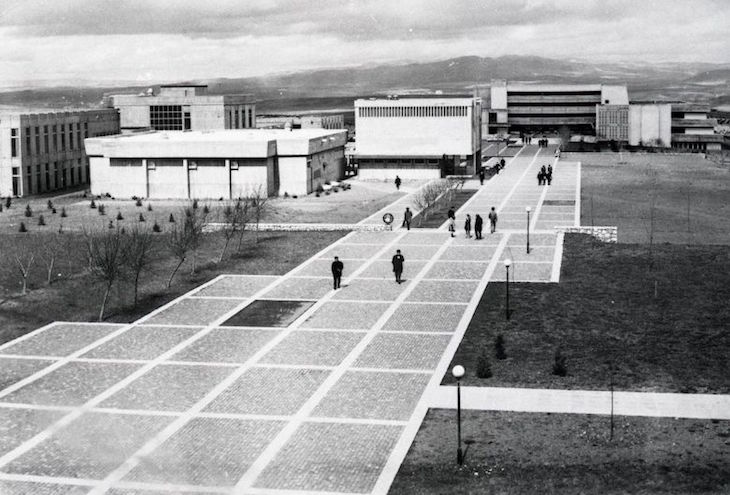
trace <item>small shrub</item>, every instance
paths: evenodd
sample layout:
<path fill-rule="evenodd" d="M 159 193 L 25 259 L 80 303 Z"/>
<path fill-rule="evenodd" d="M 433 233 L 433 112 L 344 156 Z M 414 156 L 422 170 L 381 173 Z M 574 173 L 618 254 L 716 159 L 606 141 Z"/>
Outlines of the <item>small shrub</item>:
<path fill-rule="evenodd" d="M 330 195 L 330 191 L 328 190 L 329 191 L 325 191 L 325 195 Z"/>
<path fill-rule="evenodd" d="M 294 199 L 298 199 L 298 195 L 293 195 L 292 198 Z"/>
<path fill-rule="evenodd" d="M 96 209 L 97 207 L 94 199 L 92 198 L 91 202 L 90 203 L 90 208 L 92 209 Z"/>
<path fill-rule="evenodd" d="M 325 185 L 331 185 L 331 182 L 328 180 L 326 180 L 325 183 Z"/>
<path fill-rule="evenodd" d="M 4 211 L 3 210 L 3 207 L 1 202 L 0 204 L 0 212 Z"/>
<path fill-rule="evenodd" d="M 38 225 L 40 226 L 44 226 L 46 225 L 45 220 L 43 215 L 41 214 L 38 219 Z"/>
<path fill-rule="evenodd" d="M 30 204 L 27 204 L 24 215 L 26 216 L 24 217 L 32 217 L 33 213 Z"/>
<path fill-rule="evenodd" d="M 194 199 L 192 204 L 192 208 L 195 209 L 197 209 L 199 205 L 198 204 L 198 200 L 196 199 Z"/>
<path fill-rule="evenodd" d="M 320 193 L 316 193 L 316 195 L 315 193 L 316 197 L 320 197 Z"/>
<path fill-rule="evenodd" d="M 104 214 L 105 216 L 105 205 L 101 204 L 99 204 L 98 209 L 99 214 L 103 216 Z"/>
<path fill-rule="evenodd" d="M 501 333 L 496 338 L 494 343 L 495 353 L 495 357 L 500 360 L 506 359 L 507 357 L 504 345 L 504 339 Z"/>
<path fill-rule="evenodd" d="M 139 217 L 138 221 L 140 222 L 144 222 L 146 221 L 145 218 L 141 212 L 139 215 Z"/>
<path fill-rule="evenodd" d="M 203 211 L 205 214 L 209 214 L 210 213 L 210 209 L 209 209 L 208 205 L 204 205 L 203 210 Z"/>
<path fill-rule="evenodd" d="M 52 213 L 53 214 L 57 214 L 57 211 L 55 207 L 53 207 L 51 211 Z M 0 206 L 0 210 L 1 212 L 1 208 Z"/>
<path fill-rule="evenodd" d="M 11 198 L 9 195 L 6 199 L 5 204 L 5 206 L 8 210 L 11 206 Z"/>
<path fill-rule="evenodd" d="M 338 188 L 333 188 L 333 192 L 336 193 L 338 193 Z"/>
<path fill-rule="evenodd" d="M 283 197 L 285 198 L 289 198 L 289 196 L 288 191 L 287 193 L 285 190 L 284 195 Z M 9 201 L 9 198 L 8 199 Z"/>
<path fill-rule="evenodd" d="M 116 218 L 119 222 L 119 220 L 123 220 L 124 219 L 122 214 L 120 210 L 117 214 Z"/>
<path fill-rule="evenodd" d="M 53 210 L 54 208 L 53 202 L 49 199 L 47 202 L 47 209 L 49 210 Z"/>
<path fill-rule="evenodd" d="M 148 202 L 147 211 L 153 211 L 153 209 L 150 202 L 149 204 Z"/>
<path fill-rule="evenodd" d="M 114 227 L 114 225 L 113 220 L 109 220 L 108 227 L 109 229 L 113 229 Z"/>
<path fill-rule="evenodd" d="M 567 375 L 567 369 L 566 358 L 562 354 L 559 348 L 555 350 L 554 362 L 552 372 L 555 375 L 563 377 Z"/>
<path fill-rule="evenodd" d="M 60 216 L 63 218 L 67 217 L 68 216 L 66 211 L 65 208 L 66 207 L 62 207 Z"/>
<path fill-rule="evenodd" d="M 483 348 L 477 359 L 476 372 L 477 377 L 483 379 L 489 378 L 493 376 L 490 363 L 488 354 L 486 348 Z"/>
<path fill-rule="evenodd" d="M 318 185 L 316 189 L 316 193 L 320 193 L 324 192 L 324 188 L 323 188 L 322 184 L 318 184 Z"/>
<path fill-rule="evenodd" d="M 135 204 L 136 207 L 140 207 L 142 206 L 142 202 L 141 199 L 137 198 Z"/>
<path fill-rule="evenodd" d="M 28 231 L 24 222 L 21 222 L 19 227 L 19 231 L 20 233 L 24 233 L 28 232 Z"/>
<path fill-rule="evenodd" d="M 156 220 L 152 228 L 153 232 L 158 233 L 162 232 L 161 231 L 161 228 L 159 224 L 158 224 Z"/>
<path fill-rule="evenodd" d="M 168 221 L 170 222 L 168 223 L 175 223 L 175 219 L 173 214 L 171 213 L 170 213 Z"/>

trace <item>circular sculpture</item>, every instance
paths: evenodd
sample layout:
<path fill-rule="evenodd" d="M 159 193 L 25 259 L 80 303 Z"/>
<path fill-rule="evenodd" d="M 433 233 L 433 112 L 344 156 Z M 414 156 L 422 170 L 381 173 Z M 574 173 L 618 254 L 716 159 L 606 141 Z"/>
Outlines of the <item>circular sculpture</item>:
<path fill-rule="evenodd" d="M 387 213 L 383 215 L 383 220 L 386 225 L 391 225 L 393 222 L 394 218 L 392 214 L 388 213 Z"/>

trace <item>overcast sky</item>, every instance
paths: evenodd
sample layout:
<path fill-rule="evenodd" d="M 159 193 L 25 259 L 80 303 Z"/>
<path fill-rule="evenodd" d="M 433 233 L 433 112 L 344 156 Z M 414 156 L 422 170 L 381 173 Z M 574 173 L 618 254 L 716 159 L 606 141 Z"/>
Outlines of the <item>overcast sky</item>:
<path fill-rule="evenodd" d="M 429 61 L 464 55 L 497 56 L 513 54 L 606 61 L 681 61 L 730 62 L 730 0 L 278 0 L 0 0 L 0 82 L 71 79 L 144 82 L 219 77 L 240 77 L 315 68 L 403 61 Z"/>

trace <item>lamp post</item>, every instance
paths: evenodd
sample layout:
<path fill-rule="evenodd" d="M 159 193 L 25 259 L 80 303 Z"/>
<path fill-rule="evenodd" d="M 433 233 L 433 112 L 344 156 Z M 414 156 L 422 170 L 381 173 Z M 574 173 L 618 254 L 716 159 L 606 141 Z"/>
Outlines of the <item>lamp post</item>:
<path fill-rule="evenodd" d="M 511 259 L 505 259 L 504 263 L 506 270 L 506 285 L 505 283 L 506 289 L 506 319 L 508 320 L 510 319 L 509 300 L 509 271 L 511 264 Z"/>
<path fill-rule="evenodd" d="M 465 371 L 464 367 L 460 365 L 453 366 L 452 373 L 457 381 L 457 446 L 458 444 L 457 453 L 457 463 L 461 466 L 463 463 L 464 457 L 461 445 L 461 410 L 460 387 L 460 380 L 464 375 Z"/>
<path fill-rule="evenodd" d="M 530 217 L 531 207 L 527 205 L 526 210 L 527 215 L 526 234 L 526 251 L 528 255 L 530 252 L 530 236 L 529 238 L 530 230 Z"/>

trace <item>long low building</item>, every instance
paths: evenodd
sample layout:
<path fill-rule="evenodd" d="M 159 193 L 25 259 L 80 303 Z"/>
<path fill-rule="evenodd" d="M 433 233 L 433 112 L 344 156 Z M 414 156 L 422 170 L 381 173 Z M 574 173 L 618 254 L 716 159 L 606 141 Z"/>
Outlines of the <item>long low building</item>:
<path fill-rule="evenodd" d="M 108 194 L 119 198 L 136 197 L 158 199 L 237 198 L 259 190 L 265 191 L 270 196 L 279 194 L 304 195 L 314 191 L 321 183 L 342 179 L 344 172 L 344 148 L 347 134 L 345 130 L 304 129 L 299 130 L 232 130 L 179 132 L 151 132 L 85 140 L 91 173 L 91 193 L 97 195 Z"/>

